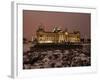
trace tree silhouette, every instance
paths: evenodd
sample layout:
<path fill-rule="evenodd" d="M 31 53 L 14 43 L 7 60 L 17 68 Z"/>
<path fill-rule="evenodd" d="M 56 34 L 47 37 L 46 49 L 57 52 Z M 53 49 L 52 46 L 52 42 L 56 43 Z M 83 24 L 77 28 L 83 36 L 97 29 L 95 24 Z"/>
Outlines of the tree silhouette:
<path fill-rule="evenodd" d="M 23 38 L 23 43 L 26 44 L 27 43 L 27 39 L 25 38 Z"/>

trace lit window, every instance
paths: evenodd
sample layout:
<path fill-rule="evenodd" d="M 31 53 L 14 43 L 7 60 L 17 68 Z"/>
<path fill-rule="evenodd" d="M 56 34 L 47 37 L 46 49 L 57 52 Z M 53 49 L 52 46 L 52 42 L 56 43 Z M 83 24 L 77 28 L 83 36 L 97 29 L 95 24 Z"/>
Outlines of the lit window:
<path fill-rule="evenodd" d="M 68 35 L 68 32 L 65 32 L 65 35 Z"/>

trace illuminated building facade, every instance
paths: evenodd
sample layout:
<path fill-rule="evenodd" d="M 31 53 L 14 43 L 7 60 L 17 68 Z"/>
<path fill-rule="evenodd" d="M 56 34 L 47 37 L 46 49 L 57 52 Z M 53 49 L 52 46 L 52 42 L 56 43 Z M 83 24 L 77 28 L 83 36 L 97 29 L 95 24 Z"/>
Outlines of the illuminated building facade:
<path fill-rule="evenodd" d="M 38 38 L 36 38 L 38 43 L 60 43 L 71 42 L 75 43 L 80 42 L 80 32 L 78 31 L 76 31 L 72 33 L 68 33 L 68 31 L 63 31 L 57 27 L 56 27 L 52 30 L 54 31 L 48 32 L 43 29 L 44 28 L 39 28 L 36 33 L 36 37 Z"/>

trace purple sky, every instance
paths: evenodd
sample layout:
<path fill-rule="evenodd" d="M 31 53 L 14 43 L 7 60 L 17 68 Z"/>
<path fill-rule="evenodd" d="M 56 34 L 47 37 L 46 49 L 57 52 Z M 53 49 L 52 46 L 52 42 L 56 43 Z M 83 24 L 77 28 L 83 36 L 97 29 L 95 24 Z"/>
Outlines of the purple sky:
<path fill-rule="evenodd" d="M 24 10 L 23 13 L 23 27 L 24 37 L 28 39 L 29 40 L 31 40 L 32 35 L 35 36 L 36 34 L 35 35 L 37 28 L 38 30 L 38 26 L 41 24 L 43 24 L 46 31 L 52 31 L 52 30 L 54 26 L 58 26 L 59 27 L 63 30 L 67 28 L 68 30 L 68 32 L 73 32 L 71 31 L 76 30 L 80 31 L 81 35 L 81 37 L 83 37 L 90 38 L 90 34 L 91 14 L 87 13 L 77 13 L 61 12 L 54 12 L 42 11 L 38 11 Z"/>

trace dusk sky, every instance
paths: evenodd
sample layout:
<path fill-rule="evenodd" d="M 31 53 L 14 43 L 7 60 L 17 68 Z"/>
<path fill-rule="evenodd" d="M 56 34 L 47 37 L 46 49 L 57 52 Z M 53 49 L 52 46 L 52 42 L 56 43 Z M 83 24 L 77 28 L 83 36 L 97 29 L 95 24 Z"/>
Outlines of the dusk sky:
<path fill-rule="evenodd" d="M 37 29 L 39 28 L 37 27 L 41 24 L 45 25 L 44 26 L 45 31 L 53 31 L 51 30 L 55 27 L 53 26 L 57 26 L 59 27 L 63 30 L 67 28 L 69 33 L 70 32 L 71 32 L 75 30 L 76 31 L 80 31 L 81 35 L 81 37 L 83 37 L 90 38 L 91 24 L 91 14 L 87 13 L 77 13 L 61 12 L 54 12 L 48 11 L 50 12 L 46 11 L 38 11 L 28 10 L 24 10 L 23 13 L 23 27 L 24 37 L 28 39 L 29 40 L 31 40 L 32 36 L 33 36 L 37 35 L 35 34 Z"/>

